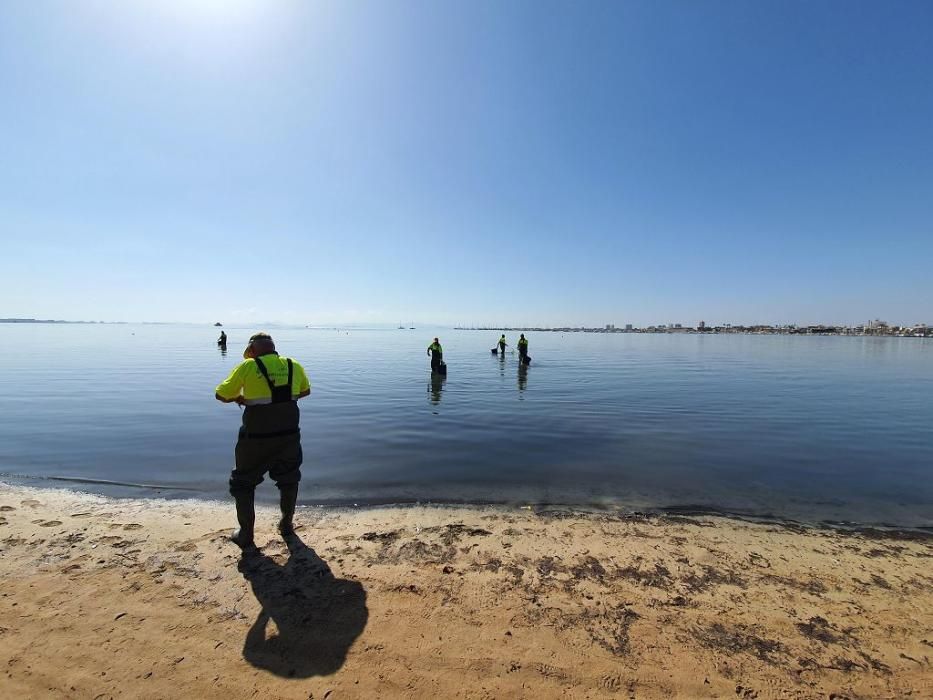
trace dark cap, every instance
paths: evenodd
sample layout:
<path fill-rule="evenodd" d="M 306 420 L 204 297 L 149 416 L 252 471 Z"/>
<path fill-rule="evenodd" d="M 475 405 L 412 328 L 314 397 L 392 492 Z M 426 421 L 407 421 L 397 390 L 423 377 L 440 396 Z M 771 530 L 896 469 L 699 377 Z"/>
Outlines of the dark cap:
<path fill-rule="evenodd" d="M 260 332 L 252 335 L 243 353 L 244 360 L 248 358 L 248 353 L 254 342 L 260 341 L 264 341 L 275 346 L 272 337 L 268 333 Z"/>

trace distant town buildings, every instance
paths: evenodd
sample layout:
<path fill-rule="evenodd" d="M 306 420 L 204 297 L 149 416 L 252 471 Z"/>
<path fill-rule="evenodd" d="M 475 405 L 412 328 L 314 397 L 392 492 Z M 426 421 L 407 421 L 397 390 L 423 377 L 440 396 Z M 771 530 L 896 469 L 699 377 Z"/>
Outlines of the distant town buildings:
<path fill-rule="evenodd" d="M 723 324 L 710 326 L 704 321 L 699 321 L 696 328 L 686 327 L 679 323 L 651 325 L 644 328 L 635 327 L 631 324 L 625 324 L 623 328 L 618 328 L 613 324 L 607 324 L 603 327 L 590 328 L 586 327 L 512 327 L 490 326 L 478 328 L 457 327 L 458 330 L 485 330 L 525 332 L 649 333 L 680 333 L 781 335 L 836 335 L 859 336 L 884 336 L 933 338 L 933 326 L 923 323 L 918 323 L 911 326 L 898 326 L 876 319 L 864 325 L 851 326 L 837 325 L 815 325 L 799 326 L 795 324 L 774 325 L 768 324 L 741 325 Z"/>

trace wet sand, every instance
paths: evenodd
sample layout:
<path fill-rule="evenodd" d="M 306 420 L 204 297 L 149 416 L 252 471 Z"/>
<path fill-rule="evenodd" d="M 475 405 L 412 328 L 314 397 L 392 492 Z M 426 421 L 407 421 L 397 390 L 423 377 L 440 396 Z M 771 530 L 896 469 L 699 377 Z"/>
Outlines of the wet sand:
<path fill-rule="evenodd" d="M 242 698 L 447 697 L 796 698 L 933 697 L 933 537 L 900 533 L 846 532 L 709 517 L 657 517 L 481 508 L 412 507 L 354 510 L 300 509 L 297 536 L 286 543 L 275 533 L 276 511 L 260 508 L 257 519 L 258 554 L 244 558 L 226 538 L 233 525 L 233 504 L 188 501 L 116 500 L 72 492 L 0 485 L 0 696 L 22 698 Z"/>

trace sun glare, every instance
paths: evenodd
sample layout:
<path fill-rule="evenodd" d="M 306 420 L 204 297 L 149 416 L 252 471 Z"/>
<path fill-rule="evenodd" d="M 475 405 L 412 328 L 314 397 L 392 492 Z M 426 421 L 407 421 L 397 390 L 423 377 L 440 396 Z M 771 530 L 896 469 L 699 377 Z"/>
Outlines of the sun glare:
<path fill-rule="evenodd" d="M 252 21 L 261 18 L 266 11 L 276 9 L 277 3 L 264 2 L 260 0 L 171 0 L 152 4 L 153 12 L 158 12 L 175 21 L 182 23 L 200 24 L 205 23 L 226 25 Z"/>
<path fill-rule="evenodd" d="M 145 55 L 167 65 L 182 64 L 208 70 L 229 65 L 231 61 L 249 61 L 266 52 L 279 41 L 293 25 L 298 6 L 289 2 L 265 2 L 261 0 L 162 0 L 121 5 L 108 3 L 97 6 L 98 27 L 113 41 L 124 45 L 130 55 Z"/>

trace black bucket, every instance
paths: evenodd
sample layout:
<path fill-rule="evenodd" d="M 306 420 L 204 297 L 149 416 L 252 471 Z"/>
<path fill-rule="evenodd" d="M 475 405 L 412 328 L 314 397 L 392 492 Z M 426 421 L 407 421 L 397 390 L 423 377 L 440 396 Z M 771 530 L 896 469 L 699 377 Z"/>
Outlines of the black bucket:
<path fill-rule="evenodd" d="M 526 355 L 522 357 L 522 361 L 524 365 L 530 365 L 531 361 L 531 357 Z"/>
<path fill-rule="evenodd" d="M 435 371 L 435 373 L 439 375 L 446 376 L 447 374 L 447 366 L 445 363 L 441 363 Z"/>
<path fill-rule="evenodd" d="M 491 349 L 491 353 L 495 355 L 498 355 L 498 350 L 494 348 L 495 349 Z"/>

